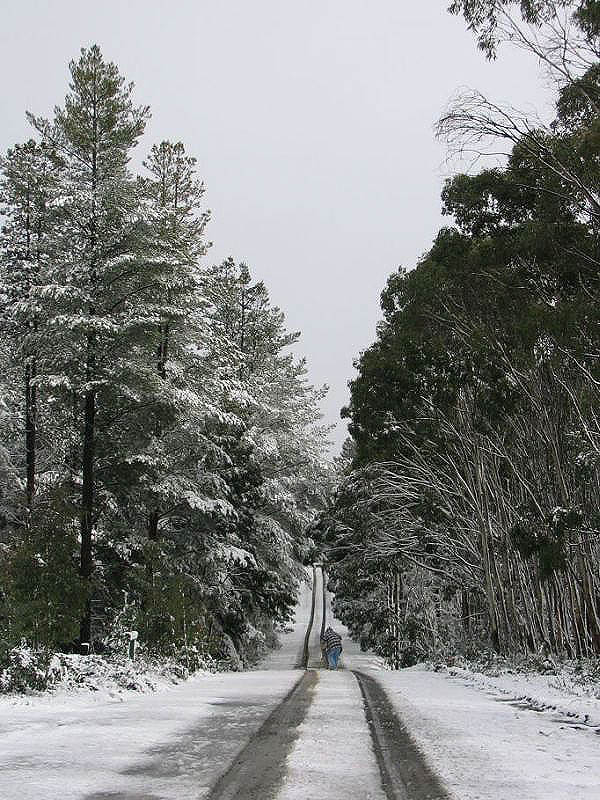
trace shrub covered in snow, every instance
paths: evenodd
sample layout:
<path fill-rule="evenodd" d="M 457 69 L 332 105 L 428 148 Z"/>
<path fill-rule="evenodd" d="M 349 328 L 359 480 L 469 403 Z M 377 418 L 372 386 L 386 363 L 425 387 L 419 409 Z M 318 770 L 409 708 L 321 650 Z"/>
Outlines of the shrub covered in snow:
<path fill-rule="evenodd" d="M 183 680 L 198 671 L 209 671 L 214 672 L 227 667 L 227 663 L 217 661 L 193 648 L 177 654 L 177 657 L 157 659 L 141 653 L 134 661 L 124 655 L 114 654 L 107 658 L 103 656 L 56 653 L 37 651 L 23 644 L 8 651 L 0 663 L 0 693 L 20 693 L 48 690 L 57 687 L 95 691 L 101 688 L 124 689 L 144 692 L 154 690 L 166 680 L 176 682 Z"/>
<path fill-rule="evenodd" d="M 0 692 L 23 692 L 29 690 L 45 690 L 53 678 L 55 671 L 51 669 L 52 655 L 46 652 L 38 652 L 23 644 L 7 651 L 0 661 Z"/>

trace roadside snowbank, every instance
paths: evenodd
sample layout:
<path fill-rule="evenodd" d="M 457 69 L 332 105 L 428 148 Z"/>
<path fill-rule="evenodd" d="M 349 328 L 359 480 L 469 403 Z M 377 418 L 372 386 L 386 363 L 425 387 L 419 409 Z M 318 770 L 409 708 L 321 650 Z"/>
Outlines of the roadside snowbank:
<path fill-rule="evenodd" d="M 112 654 L 108 656 L 74 654 L 36 650 L 24 644 L 10 650 L 0 665 L 0 694 L 13 695 L 52 692 L 58 689 L 69 691 L 83 690 L 94 691 L 105 687 L 117 690 L 153 691 L 163 682 L 180 682 L 195 673 L 214 672 L 225 667 L 224 662 L 218 662 L 192 648 L 175 658 L 154 658 L 142 653 L 134 660 L 122 655 Z"/>
<path fill-rule="evenodd" d="M 592 728 L 579 724 L 552 709 L 536 712 L 518 702 L 517 696 L 523 694 L 527 683 L 515 676 L 514 681 L 490 678 L 489 683 L 470 674 L 435 673 L 421 666 L 396 672 L 379 671 L 376 675 L 416 743 L 456 798 L 466 800 L 597 800 L 599 793 L 600 738 Z M 557 703 L 585 713 L 584 708 L 570 705 L 570 698 L 565 694 Z M 542 683 L 529 683 L 542 696 Z"/>
<path fill-rule="evenodd" d="M 567 668 L 557 670 L 557 674 L 541 674 L 533 672 L 517 673 L 504 671 L 497 675 L 490 675 L 459 667 L 442 667 L 440 671 L 451 677 L 460 678 L 464 683 L 504 701 L 519 704 L 522 708 L 540 712 L 551 712 L 564 716 L 569 723 L 578 723 L 600 731 L 600 681 L 589 679 Z"/>

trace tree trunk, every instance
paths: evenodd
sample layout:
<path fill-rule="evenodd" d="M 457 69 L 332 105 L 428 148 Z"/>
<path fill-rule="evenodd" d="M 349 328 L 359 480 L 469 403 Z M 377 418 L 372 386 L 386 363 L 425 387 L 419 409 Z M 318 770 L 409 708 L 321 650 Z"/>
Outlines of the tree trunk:
<path fill-rule="evenodd" d="M 159 332 L 159 343 L 157 351 L 157 370 L 158 374 L 163 381 L 166 379 L 166 363 L 168 356 L 169 332 L 169 320 L 161 322 Z M 154 506 L 149 510 L 147 531 L 149 542 L 158 542 L 159 532 L 160 507 Z M 154 585 L 154 566 L 153 562 L 154 556 L 152 554 L 146 566 L 147 577 L 150 584 Z M 161 437 L 163 432 L 163 428 L 160 417 L 158 417 L 155 426 L 155 436 L 158 441 Z M 160 408 L 158 412 L 160 415 Z"/>
<path fill-rule="evenodd" d="M 84 421 L 82 463 L 82 494 L 81 529 L 80 574 L 83 582 L 86 601 L 82 617 L 80 631 L 80 640 L 82 644 L 88 643 L 90 652 L 92 647 L 91 590 L 91 579 L 93 571 L 93 551 L 92 544 L 94 520 L 95 482 L 95 441 L 96 389 L 88 384 L 96 377 L 96 332 L 92 330 L 87 333 L 86 379 L 88 383 L 84 396 Z M 93 138 L 91 144 L 91 185 L 92 205 L 90 219 L 90 235 L 89 240 L 91 259 L 89 273 L 90 286 L 92 299 L 88 308 L 89 315 L 93 318 L 97 311 L 95 303 L 98 275 L 95 250 L 97 242 L 97 198 L 98 174 L 97 167 L 98 129 L 96 76 L 94 75 L 92 102 L 92 120 Z"/>
<path fill-rule="evenodd" d="M 36 436 L 36 404 L 37 398 L 36 389 L 32 382 L 35 377 L 35 359 L 30 351 L 31 345 L 30 335 L 35 331 L 36 327 L 35 312 L 32 318 L 26 322 L 27 329 L 25 335 L 24 393 L 25 405 L 24 425 L 26 464 L 26 525 L 27 531 L 31 529 L 35 488 Z M 26 235 L 26 262 L 31 265 L 32 253 L 31 188 L 28 180 L 26 200 L 25 227 Z M 32 289 L 32 268 L 29 266 L 27 273 L 27 294 L 29 299 Z"/>
<path fill-rule="evenodd" d="M 35 376 L 35 367 L 32 360 L 28 360 L 25 366 L 24 383 L 25 405 L 25 440 L 26 462 L 26 491 L 27 529 L 31 526 L 35 488 L 36 442 L 36 404 L 37 398 L 35 385 L 32 385 L 32 381 Z"/>
<path fill-rule="evenodd" d="M 96 396 L 94 390 L 88 389 L 85 394 L 84 415 L 84 425 L 82 471 L 81 551 L 80 566 L 80 575 L 84 583 L 86 598 L 86 603 L 81 622 L 80 639 L 82 644 L 89 643 L 91 648 L 91 578 L 93 571 L 93 559 L 92 542 L 94 518 L 94 503 L 95 431 Z"/>
<path fill-rule="evenodd" d="M 401 626 L 400 622 L 401 612 L 401 603 L 403 592 L 400 572 L 397 567 L 394 572 L 394 607 L 395 629 L 395 670 L 400 669 L 401 663 Z"/>

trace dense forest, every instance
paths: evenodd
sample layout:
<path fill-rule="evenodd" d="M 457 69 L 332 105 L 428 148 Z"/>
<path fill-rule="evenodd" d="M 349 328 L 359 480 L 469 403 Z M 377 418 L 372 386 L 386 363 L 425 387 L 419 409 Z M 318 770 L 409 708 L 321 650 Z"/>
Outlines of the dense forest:
<path fill-rule="evenodd" d="M 490 652 L 516 658 L 593 657 L 600 653 L 600 205 L 600 2 L 564 1 L 455 0 L 450 10 L 464 17 L 487 57 L 510 57 L 510 46 L 523 48 L 537 58 L 556 93 L 554 118 L 547 124 L 500 105 L 475 91 L 461 94 L 438 122 L 438 133 L 453 153 L 481 166 L 447 180 L 442 194 L 443 212 L 452 219 L 414 269 L 392 273 L 381 298 L 382 317 L 374 343 L 359 356 L 346 414 L 351 435 L 344 450 L 343 481 L 316 529 L 328 549 L 330 580 L 337 611 L 363 645 L 373 647 L 397 666 L 436 656 Z"/>
<path fill-rule="evenodd" d="M 600 655 L 600 30 L 600 3 L 593 0 L 455 0 L 450 8 L 474 33 L 483 58 L 509 57 L 511 45 L 536 56 L 555 92 L 553 115 L 546 123 L 470 90 L 457 97 L 438 122 L 437 133 L 461 164 L 478 165 L 445 181 L 441 205 L 449 221 L 417 264 L 392 273 L 381 296 L 382 315 L 374 342 L 358 358 L 346 409 L 350 436 L 333 466 L 319 406 L 325 390 L 310 386 L 305 362 L 294 355 L 299 334 L 287 330 L 284 314 L 243 262 L 211 263 L 205 190 L 194 159 L 178 139 L 146 146 L 151 110 L 135 103 L 134 88 L 94 45 L 71 62 L 68 94 L 49 120 L 28 113 L 32 136 L 0 155 L 0 668 L 23 646 L 49 657 L 55 651 L 124 653 L 132 630 L 149 656 L 172 657 L 192 668 L 213 658 L 237 665 L 253 662 L 290 618 L 305 565 L 323 550 L 336 613 L 365 648 L 373 648 L 397 668 L 423 659 L 491 652 L 513 658 L 586 658 Z"/>
<path fill-rule="evenodd" d="M 150 109 L 135 104 L 133 88 L 93 45 L 71 63 L 68 93 L 51 120 L 28 114 L 33 138 L 9 149 L 0 159 L 0 382 L 0 664 L 22 641 L 35 650 L 124 651 L 131 630 L 148 653 L 175 655 L 252 660 L 272 638 L 273 627 L 290 619 L 303 562 L 310 557 L 309 523 L 322 507 L 332 482 L 327 436 L 318 407 L 323 393 L 308 383 L 305 363 L 292 354 L 299 334 L 287 331 L 283 313 L 271 303 L 268 290 L 242 262 L 210 264 L 204 189 L 195 161 L 179 141 L 162 141 L 133 161 L 134 148 L 145 141 Z"/>

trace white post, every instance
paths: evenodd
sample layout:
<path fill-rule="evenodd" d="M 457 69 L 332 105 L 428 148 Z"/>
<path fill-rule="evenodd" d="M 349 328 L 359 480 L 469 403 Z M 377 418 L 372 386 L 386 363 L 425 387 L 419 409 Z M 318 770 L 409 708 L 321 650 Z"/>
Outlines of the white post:
<path fill-rule="evenodd" d="M 138 633 L 137 631 L 129 631 L 128 634 L 129 639 L 128 646 L 128 654 L 130 659 L 135 660 L 136 649 L 137 645 Z"/>

